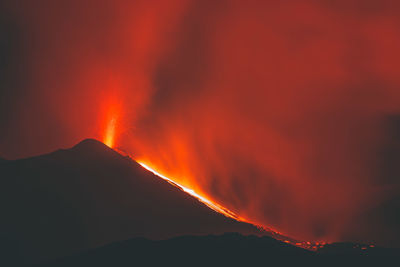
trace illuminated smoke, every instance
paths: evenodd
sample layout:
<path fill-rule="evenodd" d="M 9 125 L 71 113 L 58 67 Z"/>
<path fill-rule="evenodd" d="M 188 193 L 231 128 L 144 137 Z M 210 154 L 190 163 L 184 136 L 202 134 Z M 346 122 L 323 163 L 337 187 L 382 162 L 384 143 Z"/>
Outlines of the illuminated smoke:
<path fill-rule="evenodd" d="M 179 179 L 179 183 L 222 204 L 235 213 L 299 239 L 332 241 L 353 238 L 371 240 L 373 232 L 389 229 L 386 225 L 359 219 L 362 213 L 397 193 L 396 186 L 382 182 L 381 171 L 382 149 L 388 142 L 388 126 L 400 112 L 400 32 L 400 7 L 398 1 L 380 0 L 294 1 L 99 1 L 28 1 L 20 7 L 9 1 L 7 8 L 11 23 L 21 30 L 20 46 L 23 69 L 17 68 L 16 74 L 26 91 L 16 96 L 7 109 L 8 120 L 0 139 L 0 151 L 11 158 L 37 154 L 72 145 L 87 137 L 94 137 L 110 145 L 123 148 L 139 161 L 156 167 L 162 174 Z M 355 238 L 347 233 L 359 231 Z"/>

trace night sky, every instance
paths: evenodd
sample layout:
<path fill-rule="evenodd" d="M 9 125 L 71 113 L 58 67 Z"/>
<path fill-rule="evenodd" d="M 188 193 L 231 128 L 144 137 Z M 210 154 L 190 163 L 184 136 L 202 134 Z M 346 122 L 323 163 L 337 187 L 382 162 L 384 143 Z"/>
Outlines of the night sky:
<path fill-rule="evenodd" d="M 14 159 L 37 155 L 72 146 L 87 137 L 103 140 L 111 120 L 115 125 L 114 146 L 131 154 L 136 159 L 150 163 L 179 182 L 205 194 L 255 222 L 268 225 L 300 239 L 334 241 L 373 241 L 390 244 L 400 241 L 398 208 L 400 193 L 400 1 L 382 0 L 205 1 L 185 0 L 153 1 L 95 1 L 5 0 L 0 5 L 0 157 Z"/>

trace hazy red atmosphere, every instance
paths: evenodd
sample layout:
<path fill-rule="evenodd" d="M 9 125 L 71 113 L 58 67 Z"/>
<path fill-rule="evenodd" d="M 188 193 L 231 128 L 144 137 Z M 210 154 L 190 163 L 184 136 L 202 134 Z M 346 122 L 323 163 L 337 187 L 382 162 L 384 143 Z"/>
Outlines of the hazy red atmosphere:
<path fill-rule="evenodd" d="M 388 207 L 378 216 L 372 211 L 388 200 L 399 196 L 400 86 L 400 2 L 387 0 L 199 1 L 182 0 L 156 1 L 50 1 L 7 1 L 0 5 L 1 14 L 0 81 L 0 157 L 12 159 L 41 154 L 72 145 L 87 137 L 103 140 L 183 184 L 208 196 L 253 222 L 272 227 L 290 236 L 305 240 L 341 241 L 346 240 L 392 244 L 399 241 L 398 216 L 394 218 Z"/>

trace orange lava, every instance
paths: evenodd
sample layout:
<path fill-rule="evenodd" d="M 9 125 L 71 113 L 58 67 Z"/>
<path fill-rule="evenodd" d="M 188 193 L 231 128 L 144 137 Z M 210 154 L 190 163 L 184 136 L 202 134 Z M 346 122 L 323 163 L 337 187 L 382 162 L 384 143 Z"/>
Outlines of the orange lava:
<path fill-rule="evenodd" d="M 137 161 L 142 167 L 151 172 L 155 175 L 165 180 L 174 186 L 178 187 L 183 191 L 194 197 L 207 206 L 213 210 L 235 220 L 252 224 L 258 228 L 262 231 L 265 231 L 271 234 L 277 239 L 283 242 L 300 247 L 311 250 L 316 250 L 322 247 L 327 243 L 323 242 L 304 242 L 293 240 L 289 240 L 281 233 L 268 227 L 261 226 L 250 221 L 240 216 L 234 212 L 226 208 L 189 188 L 182 185 L 178 183 L 174 180 L 160 173 L 143 162 Z"/>
<path fill-rule="evenodd" d="M 114 147 L 115 144 L 117 120 L 119 113 L 115 107 L 110 109 L 109 110 L 109 114 L 103 140 L 104 144 L 121 154 L 128 157 L 158 177 L 165 180 L 172 185 L 180 189 L 193 197 L 213 210 L 227 217 L 241 222 L 245 222 L 253 225 L 262 231 L 265 231 L 272 235 L 276 239 L 289 244 L 311 250 L 316 250 L 326 244 L 325 242 L 304 242 L 288 238 L 281 233 L 271 228 L 260 225 L 242 217 L 225 207 L 211 200 L 193 189 L 179 183 L 174 179 L 168 177 L 162 174 L 154 167 L 150 167 L 151 164 L 138 160 L 133 159 L 129 154 Z"/>
<path fill-rule="evenodd" d="M 156 176 L 160 178 L 165 180 L 172 185 L 180 189 L 186 193 L 192 196 L 202 203 L 209 207 L 211 209 L 227 217 L 241 222 L 245 222 L 253 225 L 259 229 L 260 231 L 264 231 L 276 239 L 289 244 L 306 249 L 310 250 L 315 251 L 321 248 L 327 244 L 326 242 L 317 242 L 301 241 L 289 238 L 282 233 L 269 227 L 264 226 L 247 219 L 239 215 L 225 207 L 213 201 L 201 194 L 192 189 L 182 185 L 173 179 L 166 176 L 155 170 L 156 169 L 148 166 L 150 164 L 135 160 L 127 153 L 116 148 L 112 148 L 116 151 L 122 155 L 128 157 L 132 160 L 136 162 L 140 165 L 145 169 L 151 172 Z"/>
<path fill-rule="evenodd" d="M 216 203 L 197 193 L 192 189 L 186 187 L 163 175 L 151 168 L 147 165 L 141 162 L 138 162 L 141 166 L 148 170 L 157 176 L 167 181 L 173 185 L 179 188 L 183 191 L 189 194 L 197 199 L 215 211 L 220 213 L 230 218 L 240 221 L 245 221 L 245 220 L 233 212 L 226 208 Z"/>

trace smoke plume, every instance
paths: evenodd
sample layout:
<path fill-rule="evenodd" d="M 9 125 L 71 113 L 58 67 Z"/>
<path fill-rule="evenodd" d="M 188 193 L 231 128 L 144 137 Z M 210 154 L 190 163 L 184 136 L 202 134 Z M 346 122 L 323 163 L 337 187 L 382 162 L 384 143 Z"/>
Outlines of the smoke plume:
<path fill-rule="evenodd" d="M 388 226 L 385 215 L 381 219 L 369 220 L 373 210 L 400 193 L 396 165 L 400 150 L 387 152 L 400 143 L 400 51 L 400 3 L 391 0 L 213 1 L 178 0 L 168 1 L 8 1 L 2 9 L 2 64 L 0 121 L 3 130 L 0 134 L 0 153 L 9 158 L 28 156 L 71 145 L 86 137 L 102 138 L 112 119 L 116 146 L 130 153 L 137 159 L 156 167 L 161 172 L 225 205 L 251 221 L 272 227 L 295 238 L 310 240 L 339 241 L 344 240 L 389 243 L 400 236 L 396 226 Z"/>

